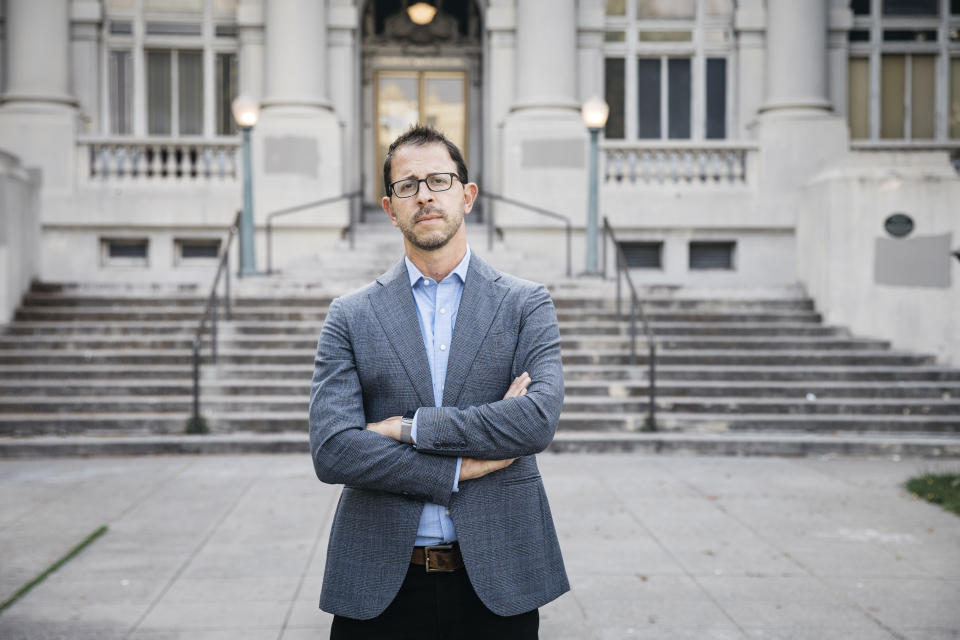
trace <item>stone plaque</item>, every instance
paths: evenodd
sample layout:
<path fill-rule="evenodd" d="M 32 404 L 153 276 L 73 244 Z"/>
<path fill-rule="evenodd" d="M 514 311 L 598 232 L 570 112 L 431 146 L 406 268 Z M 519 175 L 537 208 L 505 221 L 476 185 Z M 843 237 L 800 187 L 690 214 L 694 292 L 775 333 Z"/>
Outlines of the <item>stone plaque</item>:
<path fill-rule="evenodd" d="M 268 137 L 264 138 L 265 164 L 264 168 L 266 174 L 297 174 L 312 178 L 317 179 L 320 159 L 317 142 L 314 138 L 285 136 L 281 137 Z"/>
<path fill-rule="evenodd" d="M 951 286 L 951 234 L 933 236 L 922 236 L 906 239 L 900 239 L 880 237 L 876 239 L 874 279 L 876 284 L 909 287 L 927 287 L 946 288 Z"/>
<path fill-rule="evenodd" d="M 526 169 L 553 168 L 564 168 L 577 169 L 585 167 L 586 141 L 579 139 L 556 139 L 554 140 L 527 140 L 522 143 L 521 166 Z"/>

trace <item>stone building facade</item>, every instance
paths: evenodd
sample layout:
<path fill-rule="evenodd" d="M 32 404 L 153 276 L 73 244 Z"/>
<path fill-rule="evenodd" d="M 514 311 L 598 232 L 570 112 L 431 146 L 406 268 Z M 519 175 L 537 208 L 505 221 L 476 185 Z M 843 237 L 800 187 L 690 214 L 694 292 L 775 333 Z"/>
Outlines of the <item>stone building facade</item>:
<path fill-rule="evenodd" d="M 5 300 L 30 280 L 126 282 L 204 282 L 210 279 L 217 249 L 241 202 L 240 140 L 228 106 L 236 94 L 251 96 L 262 108 L 252 136 L 254 201 L 258 258 L 263 261 L 265 219 L 274 210 L 355 192 L 363 195 L 360 209 L 343 200 L 283 218 L 277 225 L 274 253 L 278 267 L 339 243 L 351 223 L 361 237 L 381 195 L 380 162 L 388 140 L 416 119 L 436 124 L 462 145 L 479 189 L 565 216 L 572 222 L 574 272 L 583 268 L 590 149 L 579 106 L 592 96 L 605 97 L 611 112 L 599 144 L 599 211 L 614 225 L 642 284 L 760 288 L 801 283 L 830 320 L 960 364 L 960 263 L 949 255 L 960 247 L 960 159 L 960 1 L 951 0 L 431 0 L 435 15 L 423 26 L 411 21 L 409 0 L 6 0 L 0 4 L 0 140 L 4 222 L 0 245 L 6 265 Z M 478 222 L 494 225 L 504 245 L 541 254 L 563 271 L 563 225 L 526 209 L 485 200 Z M 890 235 L 884 222 L 896 212 L 909 216 L 913 229 L 904 238 Z"/>

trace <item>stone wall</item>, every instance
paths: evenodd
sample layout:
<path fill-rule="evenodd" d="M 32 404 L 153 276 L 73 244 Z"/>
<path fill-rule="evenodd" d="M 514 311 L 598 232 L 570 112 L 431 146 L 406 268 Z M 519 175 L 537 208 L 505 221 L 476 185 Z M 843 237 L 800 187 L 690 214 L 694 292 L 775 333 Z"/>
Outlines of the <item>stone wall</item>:
<path fill-rule="evenodd" d="M 960 215 L 956 214 L 960 195 L 960 178 L 952 167 L 945 152 L 854 151 L 813 178 L 798 199 L 797 232 L 798 274 L 829 323 L 847 326 L 857 334 L 891 340 L 895 348 L 925 352 L 936 356 L 940 363 L 960 366 L 960 264 L 950 253 L 960 248 Z M 884 221 L 894 213 L 905 213 L 914 220 L 914 231 L 902 238 L 894 238 L 884 229 Z"/>
<path fill-rule="evenodd" d="M 0 150 L 0 323 L 8 322 L 12 317 L 23 295 L 29 287 L 32 280 L 38 275 L 40 227 L 39 214 L 39 190 L 40 182 L 38 172 L 25 169 L 16 156 Z"/>

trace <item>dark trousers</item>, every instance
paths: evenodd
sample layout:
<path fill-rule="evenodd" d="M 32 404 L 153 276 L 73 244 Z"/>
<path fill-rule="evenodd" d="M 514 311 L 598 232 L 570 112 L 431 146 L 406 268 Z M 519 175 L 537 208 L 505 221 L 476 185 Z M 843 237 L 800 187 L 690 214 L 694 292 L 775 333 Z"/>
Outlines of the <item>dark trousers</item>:
<path fill-rule="evenodd" d="M 464 569 L 448 573 L 427 573 L 423 566 L 411 564 L 397 596 L 381 615 L 367 621 L 335 616 L 331 629 L 330 640 L 534 640 L 538 638 L 539 615 L 536 609 L 519 615 L 504 617 L 496 615 L 485 606 L 475 593 Z"/>

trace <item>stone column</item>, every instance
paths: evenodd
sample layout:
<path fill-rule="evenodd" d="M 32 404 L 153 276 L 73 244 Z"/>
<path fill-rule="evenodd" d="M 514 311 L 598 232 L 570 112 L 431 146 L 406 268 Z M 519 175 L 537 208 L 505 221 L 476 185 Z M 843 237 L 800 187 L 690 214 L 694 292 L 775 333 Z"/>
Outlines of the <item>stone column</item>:
<path fill-rule="evenodd" d="M 100 51 L 100 25 L 103 19 L 100 2 L 93 0 L 75 0 L 72 4 L 71 37 L 71 67 L 73 91 L 78 102 L 81 116 L 80 128 L 85 133 L 101 133 L 101 83 L 107 80 L 101 78 Z"/>
<path fill-rule="evenodd" d="M 752 138 L 757 135 L 755 129 L 759 112 L 764 100 L 764 82 L 758 82 L 757 78 L 763 78 L 765 71 L 765 11 L 762 0 L 740 0 L 734 15 L 734 24 L 738 54 L 738 64 L 736 92 L 737 118 L 736 135 L 742 138 Z"/>
<path fill-rule="evenodd" d="M 9 0 L 6 5 L 7 89 L 0 101 L 0 147 L 18 156 L 25 166 L 41 168 L 43 194 L 72 191 L 74 182 L 74 164 L 77 127 L 77 101 L 70 93 L 70 13 L 68 0 L 51 0 L 44 2 L 29 0 Z"/>
<path fill-rule="evenodd" d="M 572 252 L 574 271 L 583 270 L 582 231 L 586 222 L 588 150 L 587 132 L 580 115 L 578 95 L 579 73 L 600 74 L 600 69 L 578 69 L 578 18 L 576 0 L 519 0 L 514 4 L 516 19 L 515 98 L 504 125 L 500 161 L 502 169 L 501 192 L 507 197 L 552 211 L 571 219 L 576 235 Z M 565 257 L 563 227 L 553 220 L 519 208 L 499 205 L 493 210 L 497 225 L 513 237 L 507 239 L 519 246 L 529 242 L 542 253 L 545 247 L 554 247 L 553 259 L 562 273 Z"/>
<path fill-rule="evenodd" d="M 576 6 L 575 0 L 519 0 L 516 7 L 517 23 L 517 49 L 516 98 L 513 110 L 536 108 L 547 109 L 575 110 L 579 108 L 577 97 L 577 43 Z"/>
<path fill-rule="evenodd" d="M 268 214 L 277 210 L 343 194 L 343 132 L 327 96 L 327 81 L 330 75 L 327 41 L 327 2 L 315 0 L 265 0 L 264 84 L 260 120 L 253 130 L 254 217 L 258 230 L 263 229 Z M 314 252 L 324 244 L 334 242 L 349 219 L 347 201 L 342 201 L 319 209 L 310 209 L 275 220 L 273 245 L 274 268 L 284 267 L 284 259 L 292 261 Z M 266 248 L 261 237 L 257 249 L 258 267 L 262 268 Z"/>
<path fill-rule="evenodd" d="M 807 2 L 796 2 L 792 0 L 769 0 L 767 4 L 767 35 L 766 98 L 762 111 L 780 109 L 808 109 L 824 111 L 831 107 L 827 97 L 827 0 L 811 0 Z"/>
<path fill-rule="evenodd" d="M 240 0 L 237 9 L 238 37 L 239 44 L 238 59 L 239 93 L 261 102 L 263 97 L 264 67 L 264 13 L 263 0 Z"/>
<path fill-rule="evenodd" d="M 266 63 L 265 92 L 262 105 L 266 109 L 275 106 L 331 107 L 326 97 L 327 53 L 326 46 L 327 38 L 326 3 L 313 0 L 266 0 Z"/>
<path fill-rule="evenodd" d="M 77 101 L 70 93 L 69 60 L 69 27 L 70 21 L 68 0 L 51 0 L 47 2 L 33 2 L 29 0 L 11 0 L 7 4 L 7 22 L 6 29 L 8 60 L 7 88 L 2 100 L 4 104 L 16 102 L 74 107 Z"/>
<path fill-rule="evenodd" d="M 482 188 L 502 193 L 502 173 L 503 165 L 502 144 L 503 128 L 514 100 L 516 61 L 516 21 L 512 0 L 491 0 L 486 10 L 484 22 L 486 30 L 486 47 L 483 58 L 485 83 L 484 100 L 484 182 Z"/>
<path fill-rule="evenodd" d="M 778 198 L 792 193 L 848 149 L 848 133 L 845 121 L 834 113 L 828 97 L 829 79 L 827 65 L 827 8 L 830 0 L 812 0 L 800 3 L 793 0 L 768 0 L 766 15 L 766 87 L 764 103 L 760 110 L 759 137 L 761 148 L 761 187 L 764 192 Z"/>
<path fill-rule="evenodd" d="M 358 100 L 362 79 L 359 64 L 359 26 L 358 11 L 352 0 L 332 0 L 329 7 L 328 67 L 330 71 L 327 88 L 333 108 L 341 127 L 345 144 L 343 152 L 344 165 L 349 168 L 344 172 L 344 191 L 350 192 L 361 189 L 360 152 L 360 130 L 361 118 Z"/>
<path fill-rule="evenodd" d="M 603 46 L 605 11 L 605 3 L 601 0 L 582 0 L 579 4 L 578 35 L 578 63 L 579 67 L 578 103 L 582 104 L 594 96 L 604 97 L 603 90 L 603 82 L 604 59 Z"/>

